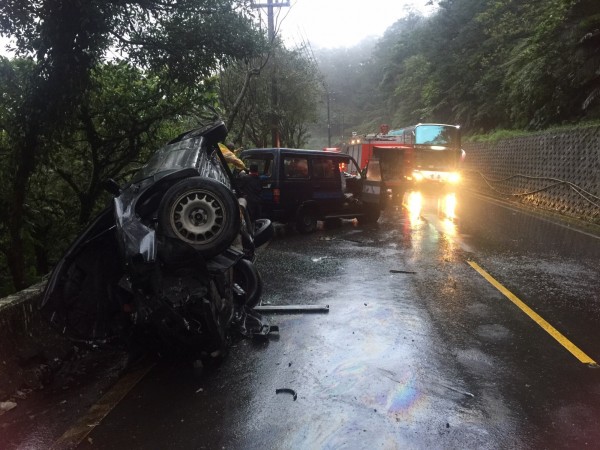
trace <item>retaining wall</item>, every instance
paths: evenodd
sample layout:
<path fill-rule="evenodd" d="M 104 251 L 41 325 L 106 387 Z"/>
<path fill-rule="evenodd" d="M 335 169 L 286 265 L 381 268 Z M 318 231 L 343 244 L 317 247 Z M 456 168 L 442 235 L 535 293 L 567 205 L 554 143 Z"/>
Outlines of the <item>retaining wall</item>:
<path fill-rule="evenodd" d="M 465 161 L 465 171 L 468 181 L 479 188 L 493 194 L 520 200 L 521 202 L 596 224 L 600 224 L 600 126 L 556 132 L 544 132 L 540 134 L 501 140 L 491 143 L 464 143 L 463 147 L 467 154 Z"/>

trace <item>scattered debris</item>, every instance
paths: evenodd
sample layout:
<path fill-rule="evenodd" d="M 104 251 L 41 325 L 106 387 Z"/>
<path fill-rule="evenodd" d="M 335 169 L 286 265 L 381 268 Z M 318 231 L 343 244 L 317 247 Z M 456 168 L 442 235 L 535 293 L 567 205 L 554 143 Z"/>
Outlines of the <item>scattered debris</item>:
<path fill-rule="evenodd" d="M 329 305 L 260 305 L 253 308 L 254 311 L 263 312 L 293 312 L 297 313 L 304 312 L 329 312 Z"/>
<path fill-rule="evenodd" d="M 276 394 L 284 393 L 288 393 L 292 395 L 293 396 L 293 400 L 296 401 L 297 399 L 297 394 L 295 390 L 288 388 L 279 388 L 277 389 L 276 390 Z"/>
<path fill-rule="evenodd" d="M 32 389 L 20 389 L 15 392 L 14 397 L 18 398 L 19 399 L 26 399 L 28 395 L 32 392 Z"/>
<path fill-rule="evenodd" d="M 448 389 L 466 396 L 473 398 L 475 398 L 475 395 L 471 393 L 454 388 L 453 387 L 442 384 L 440 385 Z"/>
<path fill-rule="evenodd" d="M 4 414 L 4 413 L 13 409 L 17 406 L 17 403 L 10 401 L 6 401 L 4 402 L 0 402 L 0 415 Z"/>
<path fill-rule="evenodd" d="M 351 242 L 359 244 L 363 244 L 364 242 L 359 240 L 355 240 L 346 238 L 342 238 L 342 240 Z"/>
<path fill-rule="evenodd" d="M 311 262 L 320 262 L 326 259 L 330 259 L 330 257 L 328 256 L 324 256 L 322 257 L 318 257 L 310 259 L 313 261 Z"/>
<path fill-rule="evenodd" d="M 418 273 L 414 271 L 396 270 L 392 269 L 391 268 L 390 273 L 395 273 L 410 274 L 414 274 Z"/>

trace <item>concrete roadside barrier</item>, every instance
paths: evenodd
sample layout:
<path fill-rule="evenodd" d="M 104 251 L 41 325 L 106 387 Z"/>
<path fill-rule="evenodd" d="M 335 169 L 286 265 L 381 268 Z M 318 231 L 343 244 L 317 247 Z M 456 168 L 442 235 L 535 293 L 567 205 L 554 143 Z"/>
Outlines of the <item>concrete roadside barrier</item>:
<path fill-rule="evenodd" d="M 0 401 L 8 400 L 18 389 L 38 389 L 42 388 L 54 370 L 73 351 L 74 345 L 52 328 L 39 312 L 38 305 L 46 282 L 42 282 L 10 296 L 0 299 Z"/>

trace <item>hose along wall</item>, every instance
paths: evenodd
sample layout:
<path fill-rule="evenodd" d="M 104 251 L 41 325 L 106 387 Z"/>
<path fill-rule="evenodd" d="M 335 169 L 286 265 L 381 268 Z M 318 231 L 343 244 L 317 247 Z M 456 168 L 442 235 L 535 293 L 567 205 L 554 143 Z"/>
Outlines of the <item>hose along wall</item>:
<path fill-rule="evenodd" d="M 600 126 L 588 128 L 550 132 L 489 142 L 464 143 L 463 147 L 467 154 L 464 169 L 464 174 L 470 187 L 488 194 L 515 199 L 524 203 L 600 225 Z"/>

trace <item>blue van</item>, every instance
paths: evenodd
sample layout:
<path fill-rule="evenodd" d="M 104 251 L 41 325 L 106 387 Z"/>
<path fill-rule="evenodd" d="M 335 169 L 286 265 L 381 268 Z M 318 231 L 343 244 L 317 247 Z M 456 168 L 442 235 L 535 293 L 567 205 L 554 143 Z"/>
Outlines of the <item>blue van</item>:
<path fill-rule="evenodd" d="M 243 151 L 240 156 L 247 168 L 252 164 L 257 164 L 262 186 L 261 216 L 273 221 L 293 224 L 300 233 L 309 233 L 316 230 L 318 220 L 349 218 L 355 218 L 362 223 L 373 223 L 378 220 L 385 203 L 379 172 L 373 165 L 362 174 L 355 160 L 347 154 L 326 151 L 280 148 L 268 148 L 264 149 L 248 149 Z"/>

